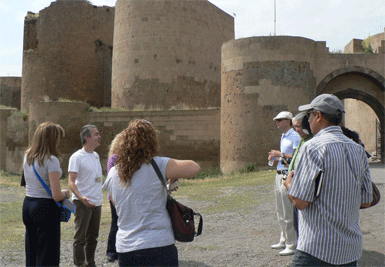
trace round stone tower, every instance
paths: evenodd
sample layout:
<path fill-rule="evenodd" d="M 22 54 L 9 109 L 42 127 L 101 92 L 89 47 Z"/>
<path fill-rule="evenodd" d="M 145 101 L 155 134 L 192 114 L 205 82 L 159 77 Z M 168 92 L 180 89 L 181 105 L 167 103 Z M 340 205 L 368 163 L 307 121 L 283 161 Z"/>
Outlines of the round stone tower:
<path fill-rule="evenodd" d="M 315 96 L 315 88 L 316 80 L 313 72 L 316 66 L 317 42 L 302 37 L 271 36 L 273 37 L 256 37 L 234 40 L 222 45 L 222 81 L 221 104 L 221 129 L 220 162 L 222 172 L 226 173 L 237 170 L 250 164 L 267 165 L 267 159 L 268 151 L 272 149 L 279 149 L 280 137 L 281 135 L 273 119 L 280 111 L 290 111 L 295 115 L 299 105 L 307 102 Z"/>
<path fill-rule="evenodd" d="M 116 5 L 112 78 L 112 107 L 133 109 L 138 104 L 147 107 L 167 108 L 181 104 L 186 104 L 192 107 L 220 107 L 220 73 L 221 47 L 223 43 L 234 38 L 234 19 L 206 0 L 185 1 L 117 0 Z"/>
<path fill-rule="evenodd" d="M 29 12 L 25 18 L 24 27 L 24 44 L 21 97 L 21 109 L 28 111 L 30 104 L 41 101 L 45 95 L 51 100 L 62 98 L 85 101 L 91 105 L 98 107 L 111 104 L 111 85 L 112 45 L 114 22 L 114 8 L 104 6 L 100 7 L 94 6 L 85 1 L 65 0 L 58 0 L 36 14 Z"/>

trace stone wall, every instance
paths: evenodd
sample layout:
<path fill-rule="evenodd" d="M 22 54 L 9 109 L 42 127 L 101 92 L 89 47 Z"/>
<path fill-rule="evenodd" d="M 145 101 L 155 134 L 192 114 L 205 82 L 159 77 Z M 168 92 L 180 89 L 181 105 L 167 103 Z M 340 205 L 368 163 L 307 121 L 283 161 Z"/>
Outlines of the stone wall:
<path fill-rule="evenodd" d="M 220 124 L 220 109 L 193 110 L 151 111 L 91 112 L 87 111 L 88 104 L 80 102 L 40 102 L 30 107 L 29 120 L 23 123 L 19 121 L 13 127 L 6 119 L 2 119 L 1 129 L 7 129 L 1 136 L 2 144 L 6 149 L 7 164 L 3 164 L 1 168 L 9 172 L 20 173 L 22 156 L 38 125 L 47 120 L 60 124 L 66 132 L 65 138 L 60 142 L 60 151 L 62 155 L 61 165 L 64 175 L 67 171 L 69 156 L 82 147 L 80 139 L 80 128 L 86 124 L 95 124 L 102 135 L 102 145 L 96 149 L 100 156 L 104 172 L 106 172 L 107 158 L 110 143 L 115 136 L 126 127 L 131 120 L 138 118 L 142 118 L 152 122 L 159 132 L 161 155 L 179 159 L 191 159 L 199 162 L 204 169 L 215 168 L 219 166 Z M 20 144 L 9 140 L 18 135 L 22 135 L 24 139 Z M 1 113 L 2 117 L 10 119 L 10 113 Z M 22 126 L 22 132 L 16 134 L 15 129 Z M 11 121 L 17 121 L 14 117 Z"/>
<path fill-rule="evenodd" d="M 97 107 L 110 105 L 111 88 L 111 72 L 112 44 L 114 25 L 114 8 L 105 6 L 101 7 L 94 6 L 84 1 L 53 1 L 50 6 L 42 10 L 38 14 L 28 13 L 25 19 L 22 82 L 21 109 L 28 111 L 30 103 L 34 103 L 42 100 L 43 96 L 47 96 L 52 100 L 63 98 L 85 101 L 92 105 Z"/>
<path fill-rule="evenodd" d="M 20 105 L 21 85 L 21 77 L 0 77 L 0 105 L 4 105 L 9 107 L 13 107 L 19 109 L 20 109 Z"/>
<path fill-rule="evenodd" d="M 0 131 L 0 139 L 1 143 L 0 150 L 0 169 L 6 170 L 7 172 L 20 174 L 22 169 L 22 165 L 24 153 L 28 146 L 28 117 L 24 115 L 15 109 L 12 110 L 0 109 L 1 124 Z"/>
<path fill-rule="evenodd" d="M 112 82 L 112 107 L 130 109 L 139 104 L 147 108 L 151 107 L 164 109 L 185 104 L 190 106 L 203 108 L 220 106 L 220 75 L 221 47 L 223 43 L 234 38 L 234 19 L 206 0 L 177 1 L 125 0 L 117 0 L 116 5 Z"/>

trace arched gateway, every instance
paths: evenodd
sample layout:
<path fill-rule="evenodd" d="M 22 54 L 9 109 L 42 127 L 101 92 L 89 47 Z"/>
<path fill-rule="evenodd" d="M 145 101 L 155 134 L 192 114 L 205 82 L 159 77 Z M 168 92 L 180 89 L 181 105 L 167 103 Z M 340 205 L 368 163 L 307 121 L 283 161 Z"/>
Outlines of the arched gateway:
<path fill-rule="evenodd" d="M 306 38 L 285 36 L 271 36 L 269 37 L 256 37 L 234 40 L 224 44 L 222 48 L 222 83 L 221 106 L 221 149 L 220 158 L 221 170 L 226 173 L 236 170 L 252 163 L 267 165 L 267 154 L 270 149 L 278 149 L 280 135 L 272 119 L 279 111 L 286 110 L 296 113 L 299 105 L 308 103 L 316 96 L 323 93 L 333 93 L 341 99 L 350 98 L 361 100 L 371 107 L 380 120 L 381 146 L 381 158 L 384 163 L 385 117 L 385 81 L 385 40 L 376 54 L 334 54 L 329 52 L 325 42 L 317 42 Z M 356 113 L 358 120 L 366 120 Z"/>

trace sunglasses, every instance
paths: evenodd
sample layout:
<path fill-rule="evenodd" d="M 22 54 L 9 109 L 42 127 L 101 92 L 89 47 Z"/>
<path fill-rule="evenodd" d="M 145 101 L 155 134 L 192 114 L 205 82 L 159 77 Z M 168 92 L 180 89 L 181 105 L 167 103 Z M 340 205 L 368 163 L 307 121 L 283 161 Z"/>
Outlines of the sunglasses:
<path fill-rule="evenodd" d="M 315 110 L 310 110 L 306 112 L 306 113 L 309 118 L 311 114 L 315 114 L 318 112 Z"/>

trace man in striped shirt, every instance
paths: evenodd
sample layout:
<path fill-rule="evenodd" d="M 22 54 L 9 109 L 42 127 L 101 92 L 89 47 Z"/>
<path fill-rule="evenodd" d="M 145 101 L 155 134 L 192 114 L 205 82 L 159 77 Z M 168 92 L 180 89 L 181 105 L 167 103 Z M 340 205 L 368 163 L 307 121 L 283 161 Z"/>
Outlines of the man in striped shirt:
<path fill-rule="evenodd" d="M 362 250 L 362 240 L 359 222 L 359 206 L 369 207 L 372 198 L 371 179 L 364 148 L 346 137 L 339 126 L 344 112 L 343 104 L 335 95 L 324 94 L 315 98 L 310 104 L 299 107 L 299 111 L 306 111 L 309 116 L 309 121 L 312 132 L 315 136 L 303 145 L 299 153 L 297 166 L 296 170 L 290 173 L 285 183 L 290 199 L 299 211 L 299 238 L 296 251 L 291 266 L 356 266 Z"/>

